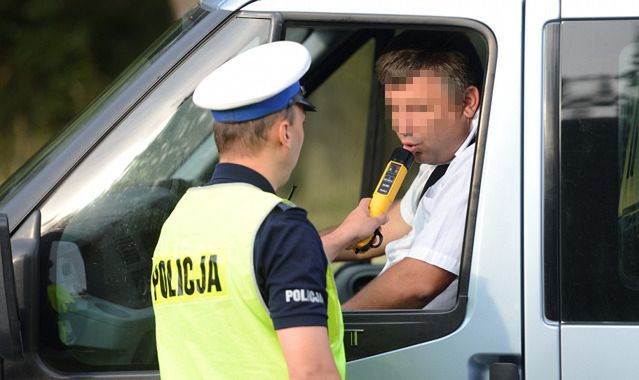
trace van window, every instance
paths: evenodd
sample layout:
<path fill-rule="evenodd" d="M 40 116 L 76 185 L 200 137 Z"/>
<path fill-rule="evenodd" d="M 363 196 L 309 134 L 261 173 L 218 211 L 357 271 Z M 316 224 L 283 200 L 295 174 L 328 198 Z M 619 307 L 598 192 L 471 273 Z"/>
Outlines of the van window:
<path fill-rule="evenodd" d="M 303 80 L 311 92 L 311 99 L 318 107 L 319 112 L 307 115 L 305 126 L 306 137 L 300 160 L 288 186 L 280 195 L 286 197 L 292 185 L 299 185 L 292 198 L 295 203 L 307 209 L 309 217 L 320 230 L 338 224 L 357 204 L 360 197 L 371 195 L 392 150 L 401 145 L 391 126 L 391 121 L 385 105 L 383 89 L 374 74 L 374 63 L 395 35 L 407 31 L 423 34 L 423 38 L 436 38 L 442 35 L 435 33 L 443 29 L 466 34 L 475 48 L 483 66 L 474 69 L 486 70 L 489 53 L 487 37 L 470 27 L 444 27 L 436 25 L 394 25 L 388 20 L 371 20 L 342 22 L 335 20 L 323 20 L 317 15 L 300 15 L 300 20 L 296 20 L 294 15 L 286 15 L 292 18 L 284 23 L 284 37 L 305 44 L 313 56 L 313 64 Z M 366 310 L 346 312 L 344 316 L 346 331 L 345 342 L 347 360 L 352 360 L 435 339 L 447 335 L 458 327 L 465 315 L 467 285 L 463 286 L 454 305 L 441 306 L 436 312 L 424 310 Z M 373 262 L 334 263 L 337 289 L 341 302 L 345 302 L 377 275 L 386 259 L 382 255 Z M 401 198 L 419 169 L 419 165 L 414 165 L 397 198 Z M 460 278 L 467 277 L 469 273 L 460 273 Z"/>
<path fill-rule="evenodd" d="M 357 204 L 359 199 L 364 159 L 364 150 L 368 118 L 368 105 L 370 94 L 373 58 L 374 54 L 374 39 L 369 39 L 365 43 L 356 46 L 357 50 L 319 85 L 308 98 L 317 107 L 318 112 L 308 114 L 305 123 L 305 140 L 299 160 L 288 183 L 279 195 L 285 198 L 290 194 L 292 186 L 296 186 L 292 201 L 308 211 L 308 217 L 319 230 L 330 227 L 342 220 Z M 292 40 L 304 38 L 301 42 L 305 42 L 308 49 L 315 53 L 317 61 L 321 59 L 317 54 L 326 51 L 318 49 L 322 37 L 329 38 L 348 36 L 352 32 L 330 28 L 314 28 L 292 27 L 287 30 L 286 38 Z M 313 37 L 307 38 L 313 32 Z"/>
<path fill-rule="evenodd" d="M 40 250 L 40 272 L 43 284 L 40 300 L 41 356 L 47 364 L 66 372 L 147 370 L 158 368 L 155 342 L 154 319 L 149 289 L 152 256 L 163 223 L 187 188 L 208 183 L 218 158 L 212 135 L 213 120 L 211 113 L 194 106 L 190 96 L 201 79 L 219 65 L 240 51 L 266 42 L 269 36 L 270 20 L 238 18 L 229 23 L 165 78 L 88 156 L 42 206 L 42 242 Z"/>
<path fill-rule="evenodd" d="M 639 322 L 639 22 L 630 20 L 610 21 L 568 21 L 561 25 L 560 63 L 561 77 L 560 174 L 560 311 L 562 320 L 568 322 Z"/>

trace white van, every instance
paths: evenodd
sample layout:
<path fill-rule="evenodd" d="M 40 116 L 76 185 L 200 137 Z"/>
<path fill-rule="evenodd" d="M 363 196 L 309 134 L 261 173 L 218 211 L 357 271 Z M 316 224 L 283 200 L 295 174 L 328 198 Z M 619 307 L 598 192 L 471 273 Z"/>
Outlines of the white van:
<path fill-rule="evenodd" d="M 338 222 L 364 196 L 369 195 L 396 140 L 385 119 L 383 93 L 373 74 L 373 62 L 393 36 L 402 31 L 455 31 L 467 34 L 480 56 L 485 76 L 456 307 L 445 311 L 395 310 L 345 313 L 348 379 L 638 379 L 639 375 L 639 180 L 633 174 L 639 166 L 639 4 L 638 0 L 598 1 L 415 1 L 205 0 L 180 21 L 122 75 L 116 83 L 59 136 L 0 187 L 0 248 L 2 253 L 0 291 L 0 379 L 116 378 L 121 379 L 159 378 L 149 286 L 151 258 L 161 225 L 186 188 L 207 183 L 218 158 L 211 134 L 212 114 L 194 106 L 190 98 L 197 83 L 217 66 L 244 49 L 273 40 L 294 40 L 305 44 L 313 55 L 313 65 L 302 81 L 320 112 L 307 117 L 305 148 L 291 183 L 298 185 L 293 201 L 306 209 L 318 229 Z M 337 274 L 341 298 L 347 298 L 375 274 L 378 265 L 362 263 L 341 266 Z"/>

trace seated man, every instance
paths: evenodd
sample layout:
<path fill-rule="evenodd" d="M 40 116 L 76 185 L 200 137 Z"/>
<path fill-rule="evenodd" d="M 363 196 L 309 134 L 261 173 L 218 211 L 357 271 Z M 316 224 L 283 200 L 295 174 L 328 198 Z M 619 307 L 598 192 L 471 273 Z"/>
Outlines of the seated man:
<path fill-rule="evenodd" d="M 404 148 L 412 153 L 416 162 L 421 163 L 418 174 L 401 202 L 393 204 L 389 213 L 390 220 L 382 229 L 385 245 L 364 254 L 355 254 L 351 251 L 340 252 L 336 260 L 355 260 L 366 259 L 386 253 L 387 262 L 381 274 L 342 306 L 344 310 L 425 308 L 440 310 L 451 309 L 455 303 L 472 169 L 478 109 L 483 75 L 477 54 L 469 40 L 462 33 L 406 32 L 395 38 L 376 64 L 377 77 L 384 86 L 385 101 L 391 112 L 392 127 Z"/>

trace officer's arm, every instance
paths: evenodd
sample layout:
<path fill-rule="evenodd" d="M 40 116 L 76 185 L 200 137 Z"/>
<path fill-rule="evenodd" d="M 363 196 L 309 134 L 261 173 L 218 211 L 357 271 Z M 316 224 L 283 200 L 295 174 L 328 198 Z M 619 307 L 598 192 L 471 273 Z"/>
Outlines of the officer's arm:
<path fill-rule="evenodd" d="M 381 245 L 376 248 L 372 248 L 366 252 L 357 254 L 351 249 L 346 249 L 339 251 L 333 261 L 361 261 L 384 255 L 386 245 L 390 242 L 396 240 L 405 235 L 410 231 L 412 227 L 404 221 L 400 211 L 400 201 L 395 201 L 390 208 L 388 214 L 389 218 L 388 222 L 381 227 L 381 232 L 383 235 L 383 240 Z"/>
<path fill-rule="evenodd" d="M 341 379 L 331 352 L 328 335 L 327 328 L 322 326 L 303 326 L 301 327 L 294 327 L 277 330 L 278 338 L 287 363 L 289 376 L 291 380 L 306 379 Z"/>
<path fill-rule="evenodd" d="M 405 258 L 384 272 L 372 281 L 351 299 L 342 305 L 343 310 L 393 309 L 417 309 L 422 308 L 449 286 L 451 282 L 455 280 L 456 275 L 434 265 L 412 258 Z"/>

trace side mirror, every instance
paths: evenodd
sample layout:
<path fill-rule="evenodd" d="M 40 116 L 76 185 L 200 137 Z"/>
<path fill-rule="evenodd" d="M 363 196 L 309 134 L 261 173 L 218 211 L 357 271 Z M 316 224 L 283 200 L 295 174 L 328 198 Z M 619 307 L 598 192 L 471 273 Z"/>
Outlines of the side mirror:
<path fill-rule="evenodd" d="M 14 276 L 8 218 L 6 214 L 0 214 L 0 358 L 11 360 L 17 360 L 22 358 L 22 344 L 15 283 Z"/>

